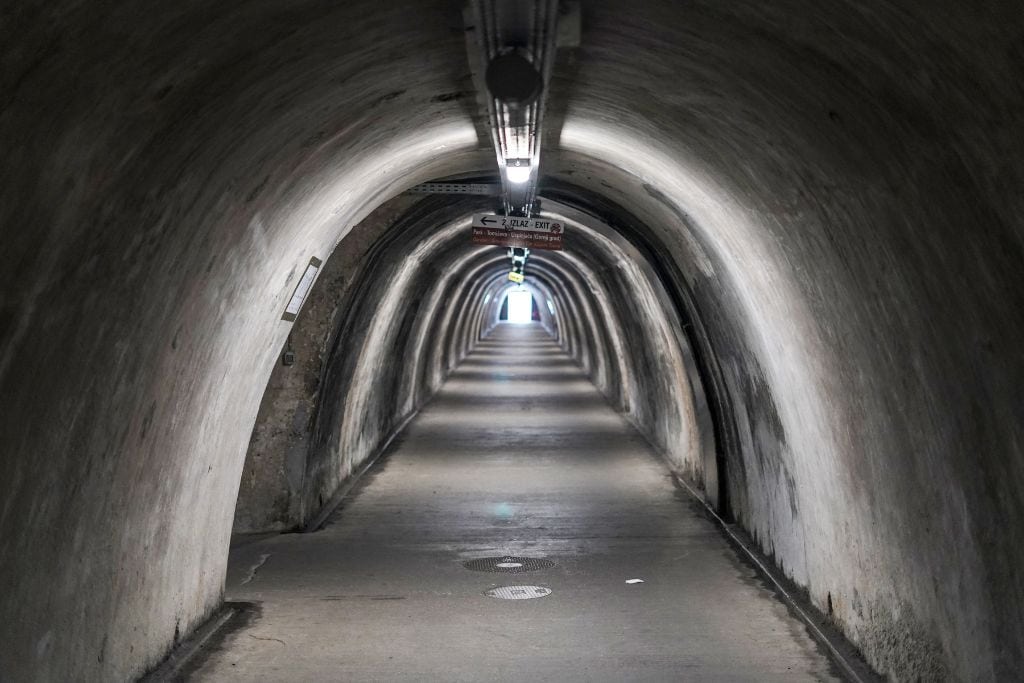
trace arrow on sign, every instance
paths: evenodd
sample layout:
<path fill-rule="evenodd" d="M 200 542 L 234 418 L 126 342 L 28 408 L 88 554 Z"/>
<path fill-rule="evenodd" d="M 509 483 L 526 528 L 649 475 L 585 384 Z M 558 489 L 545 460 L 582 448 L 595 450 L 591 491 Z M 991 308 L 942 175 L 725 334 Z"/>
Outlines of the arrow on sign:
<path fill-rule="evenodd" d="M 486 216 L 485 216 L 480 219 L 480 222 L 484 224 L 485 225 L 487 225 L 491 223 L 496 223 L 497 221 L 493 219 L 491 219 Z"/>

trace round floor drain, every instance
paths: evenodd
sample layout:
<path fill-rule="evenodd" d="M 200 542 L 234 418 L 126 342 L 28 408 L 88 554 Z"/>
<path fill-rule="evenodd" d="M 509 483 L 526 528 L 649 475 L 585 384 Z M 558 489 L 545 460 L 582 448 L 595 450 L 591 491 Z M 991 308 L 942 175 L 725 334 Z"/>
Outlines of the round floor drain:
<path fill-rule="evenodd" d="M 498 556 L 471 560 L 463 563 L 466 568 L 475 571 L 502 573 L 520 573 L 550 568 L 554 566 L 554 562 L 545 559 L 509 556 Z"/>
<path fill-rule="evenodd" d="M 511 600 L 518 600 L 540 598 L 550 595 L 552 591 L 548 588 L 537 586 L 503 586 L 491 589 L 485 592 L 486 596 L 500 599 Z"/>

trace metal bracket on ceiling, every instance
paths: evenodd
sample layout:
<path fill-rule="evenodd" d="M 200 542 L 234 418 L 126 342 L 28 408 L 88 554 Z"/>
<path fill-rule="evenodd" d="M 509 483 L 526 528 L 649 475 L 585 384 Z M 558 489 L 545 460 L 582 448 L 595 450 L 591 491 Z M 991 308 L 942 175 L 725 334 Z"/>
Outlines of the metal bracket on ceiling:
<path fill-rule="evenodd" d="M 480 105 L 487 111 L 491 137 L 501 178 L 504 209 L 506 215 L 532 216 L 535 212 L 544 108 L 558 41 L 558 0 L 470 0 L 464 11 L 469 62 Z"/>
<path fill-rule="evenodd" d="M 453 194 L 496 196 L 502 194 L 502 185 L 494 183 L 476 183 L 452 181 L 447 183 L 442 181 L 422 183 L 409 189 L 408 192 L 416 194 Z"/>

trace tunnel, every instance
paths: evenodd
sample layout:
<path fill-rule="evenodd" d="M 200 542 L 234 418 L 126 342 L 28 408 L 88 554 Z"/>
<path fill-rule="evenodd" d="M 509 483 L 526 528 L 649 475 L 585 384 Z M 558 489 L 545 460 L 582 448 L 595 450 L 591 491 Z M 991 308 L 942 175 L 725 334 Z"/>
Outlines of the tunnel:
<path fill-rule="evenodd" d="M 546 72 L 536 215 L 566 225 L 562 250 L 531 250 L 522 285 L 510 282 L 507 250 L 470 241 L 474 216 L 498 211 L 498 196 L 422 189 L 501 185 L 472 45 L 485 29 L 466 6 L 500 7 L 505 0 L 174 2 L 16 0 L 0 7 L 0 447 L 0 681 L 131 681 L 168 675 L 213 680 L 481 680 L 466 658 L 488 656 L 491 680 L 805 680 L 1016 681 L 1024 660 L 1024 227 L 1024 15 L 1014 3 L 934 0 L 749 3 L 564 0 L 557 4 L 557 49 Z M 468 571 L 486 555 L 553 567 L 516 575 Z M 527 602 L 495 602 L 484 591 L 533 582 L 549 595 Z M 501 319 L 509 292 L 529 292 L 535 320 L 521 325 Z M 489 609 L 503 628 L 487 636 L 475 619 Z M 340 647 L 331 676 L 314 666 Z M 631 614 L 627 636 L 604 623 Z"/>

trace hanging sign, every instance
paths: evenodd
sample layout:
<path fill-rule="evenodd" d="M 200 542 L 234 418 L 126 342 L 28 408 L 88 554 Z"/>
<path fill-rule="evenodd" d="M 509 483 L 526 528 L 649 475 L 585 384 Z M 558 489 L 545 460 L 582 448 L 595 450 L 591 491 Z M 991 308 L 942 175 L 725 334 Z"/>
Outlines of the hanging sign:
<path fill-rule="evenodd" d="M 472 242 L 476 244 L 515 247 L 523 247 L 534 249 L 561 250 L 563 246 L 564 225 L 561 221 L 542 218 L 511 217 L 489 214 L 477 214 L 473 216 L 472 231 Z"/>
<path fill-rule="evenodd" d="M 525 276 L 521 273 L 513 271 L 508 274 L 508 279 L 513 282 L 520 284 L 524 282 Z"/>

